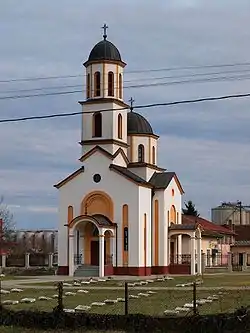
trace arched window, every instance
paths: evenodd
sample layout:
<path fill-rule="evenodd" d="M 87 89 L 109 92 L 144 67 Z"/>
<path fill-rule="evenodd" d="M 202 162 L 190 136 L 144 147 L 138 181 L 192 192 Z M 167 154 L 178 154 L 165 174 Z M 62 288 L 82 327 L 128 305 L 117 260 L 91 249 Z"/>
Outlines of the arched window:
<path fill-rule="evenodd" d="M 119 74 L 119 98 L 122 99 L 122 88 L 123 90 L 122 83 L 122 74 Z"/>
<path fill-rule="evenodd" d="M 94 78 L 94 93 L 95 97 L 97 97 L 101 95 L 101 75 L 99 71 L 97 71 L 96 73 L 95 71 Z"/>
<path fill-rule="evenodd" d="M 102 114 L 99 112 L 98 112 L 93 115 L 93 137 L 101 137 L 102 135 Z"/>
<path fill-rule="evenodd" d="M 122 116 L 120 113 L 118 116 L 118 138 L 121 139 L 122 139 Z"/>
<path fill-rule="evenodd" d="M 73 219 L 73 214 L 74 216 L 73 210 L 73 206 L 68 206 L 68 225 Z"/>
<path fill-rule="evenodd" d="M 138 162 L 144 162 L 144 147 L 141 143 L 138 147 Z"/>
<path fill-rule="evenodd" d="M 108 71 L 108 96 L 114 96 L 114 73 L 110 71 L 109 73 Z"/>
<path fill-rule="evenodd" d="M 152 164 L 155 164 L 156 162 L 155 149 L 154 145 L 152 148 Z"/>
<path fill-rule="evenodd" d="M 176 223 L 176 210 L 174 205 L 172 205 L 170 211 L 170 223 Z"/>
<path fill-rule="evenodd" d="M 90 74 L 87 74 L 87 90 L 86 95 L 87 99 L 90 98 Z"/>

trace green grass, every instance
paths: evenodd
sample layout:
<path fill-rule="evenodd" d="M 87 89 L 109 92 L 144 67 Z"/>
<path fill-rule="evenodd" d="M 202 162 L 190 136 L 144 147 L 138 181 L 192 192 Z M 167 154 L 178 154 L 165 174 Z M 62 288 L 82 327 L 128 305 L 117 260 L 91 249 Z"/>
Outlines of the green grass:
<path fill-rule="evenodd" d="M 172 310 L 178 306 L 182 306 L 186 303 L 190 303 L 193 300 L 192 291 L 184 290 L 180 290 L 176 291 L 172 290 L 161 290 L 147 297 L 142 296 L 138 299 L 129 299 L 129 313 L 139 313 L 147 315 L 151 315 L 160 316 L 164 315 L 164 310 L 168 309 Z M 250 305 L 250 290 L 226 292 L 219 300 L 212 303 L 208 303 L 199 307 L 200 314 L 227 312 L 231 312 L 242 306 Z M 124 297 L 124 294 L 122 290 L 90 290 L 88 294 L 84 294 L 78 293 L 74 296 L 68 296 L 64 297 L 63 301 L 65 308 L 74 308 L 78 305 L 91 305 L 92 302 L 100 302 L 106 299 L 115 299 L 118 297 Z M 46 290 L 36 289 L 26 289 L 20 293 L 14 293 L 6 295 L 2 295 L 2 300 L 10 299 L 13 300 L 20 300 L 25 297 L 34 298 L 38 299 L 38 296 L 47 296 L 49 297 L 56 293 L 53 289 Z M 20 304 L 8 307 L 14 310 L 27 309 L 34 309 L 46 311 L 50 311 L 57 305 L 57 300 L 55 299 L 48 301 L 41 301 L 37 300 L 35 303 L 25 304 Z M 113 305 L 106 305 L 99 307 L 93 307 L 90 311 L 90 313 L 101 313 L 106 314 L 110 313 L 117 314 L 124 314 L 124 303 L 120 302 Z M 205 291 L 197 290 L 197 300 L 217 293 L 212 290 Z M 137 295 L 141 291 L 130 288 L 129 294 Z"/>
<path fill-rule="evenodd" d="M 72 330 L 41 330 L 29 329 L 25 329 L 21 327 L 11 326 L 0 326 L 0 332 L 3 333 L 68 333 L 72 332 Z M 80 332 L 89 333 L 123 333 L 123 331 L 97 331 L 95 330 L 87 331 L 79 329 L 73 331 L 75 332 L 76 333 L 82 333 Z"/>

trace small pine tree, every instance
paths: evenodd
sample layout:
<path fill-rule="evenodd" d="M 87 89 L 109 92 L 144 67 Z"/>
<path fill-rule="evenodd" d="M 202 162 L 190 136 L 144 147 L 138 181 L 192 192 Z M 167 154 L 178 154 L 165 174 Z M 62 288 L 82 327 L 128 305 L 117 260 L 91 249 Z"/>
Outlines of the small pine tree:
<path fill-rule="evenodd" d="M 185 215 L 189 215 L 198 217 L 199 215 L 198 211 L 196 210 L 195 205 L 190 199 L 187 203 L 183 203 L 185 204 L 185 208 L 182 209 L 183 214 Z"/>

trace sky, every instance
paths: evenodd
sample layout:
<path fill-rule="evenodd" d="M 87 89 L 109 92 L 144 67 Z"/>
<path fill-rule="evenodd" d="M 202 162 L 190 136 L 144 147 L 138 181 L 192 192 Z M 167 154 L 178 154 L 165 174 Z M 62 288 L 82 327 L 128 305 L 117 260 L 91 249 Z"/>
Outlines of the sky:
<path fill-rule="evenodd" d="M 250 46 L 250 4 L 249 0 L 167 0 L 125 0 L 69 0 L 24 0 L 20 1 L 2 0 L 0 7 L 0 25 L 1 37 L 0 58 L 0 119 L 68 112 L 80 111 L 78 100 L 84 99 L 84 93 L 15 99 L 1 99 L 5 96 L 75 90 L 71 88 L 51 88 L 64 85 L 78 86 L 77 90 L 83 89 L 84 71 L 82 64 L 87 58 L 93 46 L 102 39 L 101 26 L 106 22 L 109 26 L 108 37 L 118 48 L 127 66 L 125 70 L 125 79 L 135 85 L 149 83 L 187 80 L 193 74 L 223 72 L 222 76 L 233 76 L 239 79 L 176 84 L 124 89 L 126 102 L 132 95 L 136 105 L 250 92 L 248 73 L 250 66 L 238 66 L 211 68 L 203 66 L 245 63 L 249 61 Z M 242 200 L 244 204 L 250 204 L 249 192 L 250 180 L 250 148 L 249 144 L 250 98 L 144 109 L 139 110 L 149 121 L 160 138 L 158 159 L 161 166 L 177 173 L 185 192 L 183 201 L 192 200 L 203 217 L 210 218 L 210 209 L 224 201 Z M 79 143 L 81 126 L 80 116 L 73 117 L 0 124 L 0 193 L 14 216 L 17 228 L 58 228 L 58 191 L 52 186 L 79 167 L 80 147 Z M 72 78 L 2 82 L 12 79 L 64 76 L 77 76 Z M 170 71 L 165 69 L 191 66 L 202 66 L 197 68 Z M 47 88 L 42 90 L 23 92 L 19 90 Z M 159 77 L 166 78 L 157 81 Z"/>

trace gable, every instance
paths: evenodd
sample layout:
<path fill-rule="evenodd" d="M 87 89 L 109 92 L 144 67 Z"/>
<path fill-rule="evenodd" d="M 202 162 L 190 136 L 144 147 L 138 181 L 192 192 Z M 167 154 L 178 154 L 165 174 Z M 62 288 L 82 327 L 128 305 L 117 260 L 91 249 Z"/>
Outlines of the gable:
<path fill-rule="evenodd" d="M 159 190 L 163 189 L 165 190 L 170 184 L 172 180 L 174 180 L 181 194 L 184 194 L 184 191 L 180 183 L 178 178 L 175 173 L 176 172 L 155 172 L 152 176 L 149 182 L 154 188 L 154 189 Z"/>
<path fill-rule="evenodd" d="M 60 188 L 72 180 L 79 175 L 84 172 L 84 168 L 83 166 L 71 174 L 69 175 L 58 183 L 53 186 L 58 189 Z"/>

